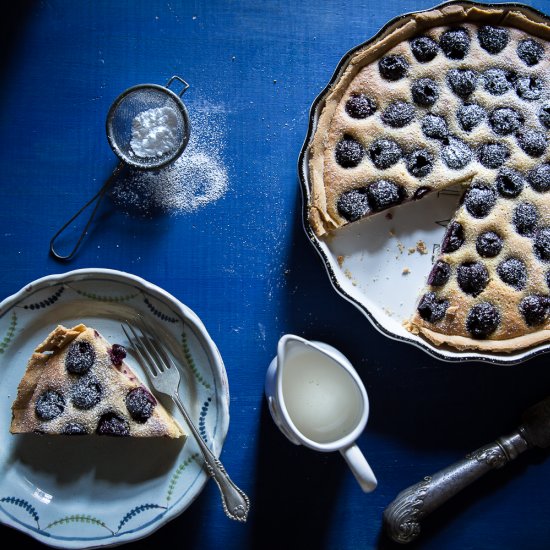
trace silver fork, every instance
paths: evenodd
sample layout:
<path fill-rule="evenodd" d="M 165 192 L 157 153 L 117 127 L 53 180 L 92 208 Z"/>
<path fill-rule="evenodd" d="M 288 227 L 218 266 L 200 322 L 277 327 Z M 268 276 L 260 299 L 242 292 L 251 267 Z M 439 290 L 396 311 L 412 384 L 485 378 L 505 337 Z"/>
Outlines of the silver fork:
<path fill-rule="evenodd" d="M 203 455 L 207 472 L 216 482 L 221 493 L 224 512 L 230 518 L 242 522 L 246 521 L 250 506 L 249 498 L 230 478 L 221 462 L 212 452 L 205 443 L 179 396 L 180 372 L 168 354 L 159 343 L 159 339 L 154 330 L 141 316 L 133 320 L 139 330 L 140 335 L 129 321 L 121 325 L 128 340 L 140 358 L 150 381 L 156 391 L 170 397 L 180 410 L 185 420 L 197 442 Z"/>

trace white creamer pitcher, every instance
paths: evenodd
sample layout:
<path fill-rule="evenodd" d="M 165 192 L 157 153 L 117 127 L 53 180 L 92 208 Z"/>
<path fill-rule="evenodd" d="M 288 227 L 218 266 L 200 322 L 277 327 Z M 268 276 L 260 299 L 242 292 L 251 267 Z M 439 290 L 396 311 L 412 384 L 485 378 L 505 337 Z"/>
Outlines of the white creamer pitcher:
<path fill-rule="evenodd" d="M 267 370 L 265 385 L 266 396 L 273 419 L 282 432 L 292 443 L 304 445 L 318 451 L 340 451 L 363 490 L 370 493 L 377 487 L 377 480 L 367 461 L 355 442 L 364 429 L 368 419 L 369 403 L 365 387 L 348 359 L 339 351 L 325 343 L 307 340 L 289 333 L 279 340 L 277 354 Z"/>

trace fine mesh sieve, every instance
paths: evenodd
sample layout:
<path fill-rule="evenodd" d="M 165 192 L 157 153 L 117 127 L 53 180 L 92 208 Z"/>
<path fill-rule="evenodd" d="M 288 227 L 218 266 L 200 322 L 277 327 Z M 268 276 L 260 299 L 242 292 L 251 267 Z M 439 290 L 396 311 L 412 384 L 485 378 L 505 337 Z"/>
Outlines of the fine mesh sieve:
<path fill-rule="evenodd" d="M 166 86 L 151 84 L 143 84 L 132 87 L 123 92 L 113 103 L 107 115 L 106 130 L 109 143 L 116 155 L 125 163 L 135 168 L 142 169 L 157 169 L 170 163 L 180 156 L 188 142 L 190 134 L 190 127 L 188 113 L 180 97 L 188 87 L 187 83 L 178 77 L 174 76 L 168 82 Z M 170 126 L 171 134 L 168 148 L 160 153 L 149 156 L 137 153 L 132 147 L 133 129 L 135 122 L 141 114 L 163 109 L 169 113 L 171 122 Z M 179 81 L 185 86 L 178 95 L 168 88 L 175 79 Z"/>
<path fill-rule="evenodd" d="M 71 217 L 55 234 L 50 241 L 50 254 L 56 259 L 66 261 L 74 256 L 88 230 L 91 223 L 106 192 L 123 167 L 127 165 L 140 170 L 151 170 L 158 169 L 175 161 L 184 151 L 188 143 L 191 131 L 188 112 L 180 97 L 189 87 L 186 81 L 178 76 L 172 76 L 165 86 L 154 84 L 141 84 L 127 89 L 115 99 L 108 112 L 106 123 L 107 138 L 113 151 L 121 161 L 117 167 L 98 192 Z M 85 226 L 71 252 L 65 255 L 59 254 L 55 249 L 55 241 L 76 218 L 95 202 L 95 205 Z M 145 135 L 136 133 L 136 120 L 140 120 L 144 115 L 153 124 L 146 128 Z M 169 88 L 175 80 L 183 86 L 178 95 Z M 169 125 L 164 124 L 165 119 L 169 121 Z M 152 143 L 153 147 L 143 145 Z M 154 144 L 160 146 L 156 151 Z M 169 139 L 158 139 L 164 136 Z"/>

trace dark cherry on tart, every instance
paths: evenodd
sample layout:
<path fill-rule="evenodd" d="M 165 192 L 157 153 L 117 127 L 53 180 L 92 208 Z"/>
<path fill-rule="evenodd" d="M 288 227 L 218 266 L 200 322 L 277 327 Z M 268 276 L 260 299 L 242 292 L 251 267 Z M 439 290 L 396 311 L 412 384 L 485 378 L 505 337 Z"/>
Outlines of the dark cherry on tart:
<path fill-rule="evenodd" d="M 443 237 L 441 247 L 407 328 L 437 343 L 457 348 L 509 352 L 550 340 L 550 149 L 547 142 L 550 125 L 550 27 L 547 21 L 526 7 L 452 4 L 418 16 L 412 14 L 384 32 L 380 40 L 359 48 L 327 97 L 311 145 L 309 223 L 321 238 L 345 225 L 453 185 L 464 186 L 461 202 Z"/>
<path fill-rule="evenodd" d="M 119 344 L 110 345 L 96 330 L 80 325 L 70 329 L 60 325 L 39 345 L 29 361 L 26 371 L 19 386 L 17 396 L 12 407 L 12 421 L 10 429 L 11 433 L 26 433 L 57 434 L 69 436 L 91 434 L 120 437 L 165 437 L 176 438 L 183 435 L 181 427 L 152 395 L 139 380 L 137 376 L 125 362 L 126 350 Z"/>

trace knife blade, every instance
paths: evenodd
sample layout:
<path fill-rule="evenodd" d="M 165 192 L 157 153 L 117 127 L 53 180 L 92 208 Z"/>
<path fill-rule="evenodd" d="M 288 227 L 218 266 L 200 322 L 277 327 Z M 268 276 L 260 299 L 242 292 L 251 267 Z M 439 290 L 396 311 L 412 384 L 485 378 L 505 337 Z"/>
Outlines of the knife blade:
<path fill-rule="evenodd" d="M 417 538 L 422 528 L 419 522 L 459 492 L 489 471 L 500 468 L 527 450 L 533 447 L 546 448 L 550 447 L 550 396 L 542 401 L 532 406 L 523 413 L 519 427 L 510 434 L 500 437 L 495 441 L 478 449 L 459 461 L 431 476 L 427 476 L 420 482 L 400 492 L 384 511 L 383 518 L 385 532 L 394 541 L 405 544 Z"/>

